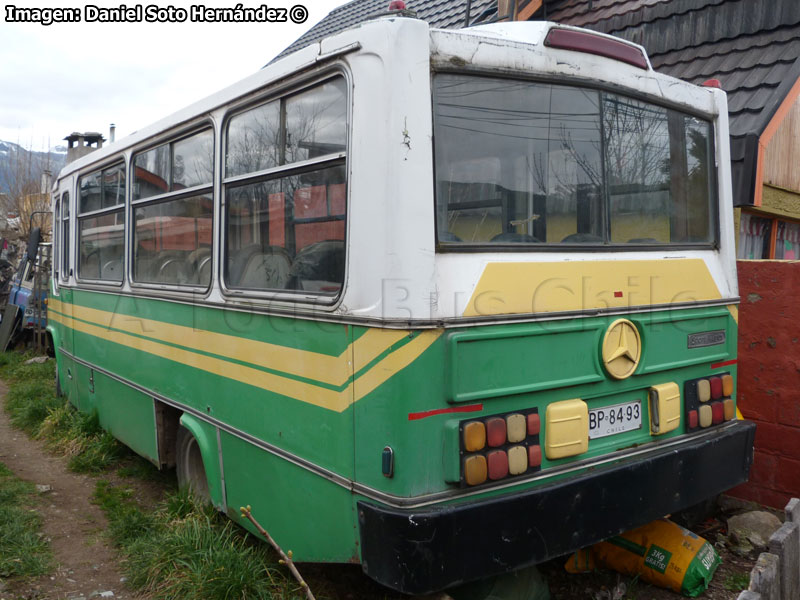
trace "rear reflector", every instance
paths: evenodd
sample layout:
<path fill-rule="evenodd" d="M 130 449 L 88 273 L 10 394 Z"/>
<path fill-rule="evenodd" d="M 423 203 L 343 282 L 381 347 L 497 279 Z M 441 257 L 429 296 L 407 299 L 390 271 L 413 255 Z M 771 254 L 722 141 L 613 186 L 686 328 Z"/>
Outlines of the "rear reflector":
<path fill-rule="evenodd" d="M 487 437 L 487 444 L 491 447 L 498 447 L 504 445 L 506 441 L 506 421 L 502 418 L 497 417 L 489 419 L 486 423 Z"/>
<path fill-rule="evenodd" d="M 613 39 L 587 32 L 560 28 L 552 28 L 548 33 L 543 44 L 550 47 L 588 53 L 606 57 L 630 64 L 639 68 L 647 70 L 649 65 L 642 49 L 620 40 Z"/>
<path fill-rule="evenodd" d="M 538 413 L 532 413 L 527 416 L 527 428 L 529 436 L 538 435 L 540 431 L 540 417 Z"/>
<path fill-rule="evenodd" d="M 507 438 L 509 443 L 519 443 L 525 439 L 527 431 L 527 425 L 525 416 L 521 414 L 513 414 L 506 417 L 507 433 Z"/>
<path fill-rule="evenodd" d="M 531 474 L 542 469 L 543 451 L 540 445 L 540 433 L 541 425 L 537 407 L 510 412 L 446 423 L 445 434 L 448 440 L 458 440 L 458 456 L 445 459 L 446 481 L 467 486 L 476 486 L 488 483 L 500 482 L 510 476 Z"/>
<path fill-rule="evenodd" d="M 468 422 L 464 427 L 464 446 L 466 451 L 473 452 L 483 449 L 486 444 L 486 431 L 484 422 Z"/>
<path fill-rule="evenodd" d="M 518 475 L 523 473 L 527 470 L 528 464 L 528 454 L 526 448 L 522 446 L 512 446 L 508 452 L 508 459 L 509 473 L 512 475 Z"/>
<path fill-rule="evenodd" d="M 465 480 L 468 485 L 477 485 L 486 481 L 487 479 L 487 463 L 486 458 L 482 455 L 471 455 L 464 462 L 464 476 Z"/>
<path fill-rule="evenodd" d="M 708 402 L 711 398 L 711 392 L 709 380 L 703 379 L 698 381 L 697 382 L 697 392 L 698 398 L 700 402 Z"/>
<path fill-rule="evenodd" d="M 736 415 L 735 401 L 732 397 L 734 389 L 734 379 L 731 373 L 722 373 L 718 375 L 685 381 L 684 410 L 687 418 L 686 422 L 687 432 L 700 428 L 705 428 L 734 419 Z"/>
<path fill-rule="evenodd" d="M 542 456 L 541 447 L 537 445 L 535 446 L 528 446 L 529 467 L 534 468 L 541 466 Z"/>
<path fill-rule="evenodd" d="M 733 392 L 733 378 L 731 374 L 726 374 L 721 377 L 722 381 L 722 386 L 723 396 L 728 397 L 732 396 Z"/>
<path fill-rule="evenodd" d="M 722 423 L 724 419 L 724 408 L 722 402 L 715 402 L 711 404 L 712 410 L 712 422 L 716 425 Z"/>
<path fill-rule="evenodd" d="M 735 416 L 735 408 L 733 400 L 730 398 L 723 400 L 724 414 L 724 420 L 727 421 L 732 420 Z"/>
<path fill-rule="evenodd" d="M 505 451 L 501 450 L 498 450 L 487 453 L 488 471 L 488 476 L 490 480 L 498 480 L 508 476 L 509 470 L 509 464 L 508 457 Z"/>
<path fill-rule="evenodd" d="M 701 427 L 705 428 L 711 426 L 713 421 L 713 415 L 712 408 L 709 404 L 705 404 L 699 407 L 699 422 Z"/>
<path fill-rule="evenodd" d="M 710 377 L 711 398 L 715 400 L 722 398 L 722 392 L 723 390 L 721 377 Z"/>

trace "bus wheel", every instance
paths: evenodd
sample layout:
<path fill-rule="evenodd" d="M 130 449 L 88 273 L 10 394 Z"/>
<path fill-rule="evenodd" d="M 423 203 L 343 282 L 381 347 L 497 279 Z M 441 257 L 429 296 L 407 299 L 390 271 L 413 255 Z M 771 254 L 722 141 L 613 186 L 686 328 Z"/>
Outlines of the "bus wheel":
<path fill-rule="evenodd" d="M 176 471 L 179 487 L 188 487 L 198 499 L 207 504 L 211 502 L 210 494 L 205 470 L 200 448 L 196 440 L 190 431 L 181 426 L 178 431 L 176 446 Z"/>

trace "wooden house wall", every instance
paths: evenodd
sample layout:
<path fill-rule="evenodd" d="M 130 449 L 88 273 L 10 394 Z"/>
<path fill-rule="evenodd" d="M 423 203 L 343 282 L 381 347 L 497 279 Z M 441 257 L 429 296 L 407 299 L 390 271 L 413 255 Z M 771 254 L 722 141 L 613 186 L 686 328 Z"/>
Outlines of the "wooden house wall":
<path fill-rule="evenodd" d="M 800 98 L 798 98 L 791 107 L 766 148 L 764 159 L 764 183 L 770 185 L 794 191 L 800 192 Z"/>

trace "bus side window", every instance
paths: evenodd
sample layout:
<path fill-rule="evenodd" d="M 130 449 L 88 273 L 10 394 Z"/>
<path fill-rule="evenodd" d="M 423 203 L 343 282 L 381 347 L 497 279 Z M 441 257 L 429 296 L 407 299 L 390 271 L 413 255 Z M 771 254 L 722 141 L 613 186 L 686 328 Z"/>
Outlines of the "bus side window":
<path fill-rule="evenodd" d="M 79 181 L 78 226 L 78 249 L 79 253 L 78 278 L 119 283 L 123 280 L 124 227 L 125 214 L 124 205 L 126 178 L 126 171 L 123 163 L 118 163 L 99 171 L 81 177 Z"/>
<path fill-rule="evenodd" d="M 346 91 L 343 77 L 338 77 L 284 99 L 270 102 L 236 115 L 229 122 L 227 132 L 226 177 L 237 176 L 303 161 L 297 171 L 284 169 L 265 181 L 257 176 L 229 183 L 225 189 L 226 200 L 224 277 L 227 286 L 234 289 L 265 290 L 295 289 L 321 294 L 336 294 L 341 289 L 344 277 L 346 206 L 346 173 L 343 153 L 346 148 Z"/>
<path fill-rule="evenodd" d="M 133 212 L 134 218 L 134 257 L 133 280 L 140 283 L 196 286 L 209 287 L 211 282 L 211 253 L 213 229 L 213 196 L 211 189 L 213 178 L 213 130 L 206 129 L 197 133 L 137 154 L 134 158 Z M 160 196 L 155 201 L 148 201 L 151 196 Z"/>

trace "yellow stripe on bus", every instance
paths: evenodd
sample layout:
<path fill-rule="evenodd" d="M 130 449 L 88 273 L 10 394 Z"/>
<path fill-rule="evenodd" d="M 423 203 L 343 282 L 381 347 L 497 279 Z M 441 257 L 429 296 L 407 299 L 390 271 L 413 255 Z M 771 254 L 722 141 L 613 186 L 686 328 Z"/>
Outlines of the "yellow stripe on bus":
<path fill-rule="evenodd" d="M 179 348 L 119 331 L 73 319 L 55 312 L 55 306 L 51 303 L 50 319 L 74 330 L 208 372 L 330 410 L 342 412 L 353 402 L 361 399 L 419 357 L 441 334 L 441 330 L 424 331 L 413 340 L 376 363 L 355 382 L 351 382 L 341 391 L 330 390 L 322 387 L 235 363 L 222 359 L 201 354 L 183 348 Z M 314 357 L 321 356 L 315 353 L 306 352 Z"/>
<path fill-rule="evenodd" d="M 298 377 L 303 377 L 335 386 L 343 386 L 350 377 L 409 334 L 405 331 L 372 328 L 337 356 L 333 356 L 194 328 L 76 305 L 67 305 L 53 298 L 49 304 L 52 309 L 68 315 L 63 307 L 70 306 L 74 318 L 90 322 L 105 329 L 114 329 L 160 341 L 210 353 L 278 371 Z M 349 365 L 351 359 L 355 360 L 354 369 Z"/>
<path fill-rule="evenodd" d="M 670 304 L 674 303 L 721 299 L 720 292 L 702 259 L 664 259 L 660 260 L 579 261 L 559 262 L 493 262 L 486 265 L 463 316 L 541 313 Z"/>

